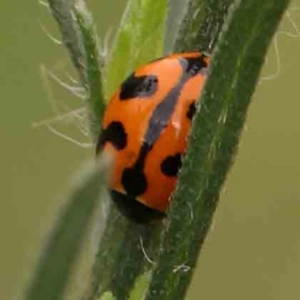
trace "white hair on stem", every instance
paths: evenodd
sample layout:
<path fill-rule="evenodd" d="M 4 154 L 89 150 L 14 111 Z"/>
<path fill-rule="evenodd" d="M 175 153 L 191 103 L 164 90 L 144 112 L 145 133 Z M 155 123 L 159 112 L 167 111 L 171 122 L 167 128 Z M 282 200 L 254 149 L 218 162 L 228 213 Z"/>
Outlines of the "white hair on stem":
<path fill-rule="evenodd" d="M 83 100 L 85 100 L 87 96 L 86 90 L 82 87 L 78 85 L 73 86 L 66 83 L 51 71 L 49 69 L 45 68 L 45 73 L 51 78 L 55 81 L 61 86 L 65 88 L 77 97 Z"/>
<path fill-rule="evenodd" d="M 144 256 L 149 263 L 153 265 L 154 263 L 154 261 L 150 259 L 145 250 L 142 237 L 140 235 L 139 237 L 140 241 L 141 249 L 144 255 Z"/>
<path fill-rule="evenodd" d="M 61 122 L 71 120 L 69 119 L 73 120 L 79 115 L 86 112 L 86 108 L 85 107 L 81 107 L 77 109 L 75 109 L 73 110 L 60 115 L 54 116 L 56 117 L 51 118 L 38 122 L 33 123 L 32 125 L 34 128 L 37 127 L 48 125 L 52 124 L 53 123 Z M 81 118 L 83 118 L 82 116 Z"/>
<path fill-rule="evenodd" d="M 42 6 L 46 7 L 47 9 L 51 8 L 49 6 L 49 3 L 45 1 L 39 0 L 38 0 L 38 4 L 40 4 Z"/>
<path fill-rule="evenodd" d="M 45 26 L 39 21 L 38 20 L 39 26 L 40 26 L 42 30 L 50 40 L 54 43 L 58 45 L 62 45 L 64 43 L 61 40 L 53 36 L 46 27 L 47 26 Z"/>
<path fill-rule="evenodd" d="M 69 106 L 65 103 L 60 103 L 55 99 L 53 91 L 51 85 L 51 80 L 63 87 L 73 94 L 81 100 L 86 99 L 86 90 L 78 85 L 78 82 L 67 73 L 66 72 L 66 76 L 72 81 L 72 85 L 65 82 L 56 75 L 53 72 L 46 68 L 44 64 L 40 64 L 40 73 L 44 88 L 46 92 L 47 100 L 50 105 L 51 109 L 55 116 L 51 118 L 37 122 L 33 123 L 32 126 L 34 128 L 44 126 L 53 133 L 58 136 L 84 149 L 89 148 L 93 145 L 90 142 L 90 129 L 88 123 L 88 111 L 86 107 L 80 107 L 76 109 L 71 110 Z M 78 129 L 83 136 L 88 138 L 88 142 L 78 141 L 64 133 L 61 132 L 53 127 L 52 125 L 61 123 L 70 124 Z"/>
<path fill-rule="evenodd" d="M 50 130 L 51 132 L 60 137 L 82 148 L 88 149 L 86 148 L 91 148 L 93 147 L 93 143 L 90 143 L 80 142 L 68 136 L 57 130 L 53 127 L 51 125 L 45 124 L 46 128 Z"/>

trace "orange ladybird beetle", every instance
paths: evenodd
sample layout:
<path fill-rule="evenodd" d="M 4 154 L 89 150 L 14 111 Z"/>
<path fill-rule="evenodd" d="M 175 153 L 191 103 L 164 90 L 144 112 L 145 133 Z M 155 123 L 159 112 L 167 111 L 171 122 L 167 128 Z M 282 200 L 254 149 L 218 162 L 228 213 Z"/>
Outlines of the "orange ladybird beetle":
<path fill-rule="evenodd" d="M 151 62 L 144 66 L 140 67 L 125 80 L 113 95 L 105 111 L 102 127 L 102 131 L 98 140 L 96 152 L 102 150 L 112 152 L 114 159 L 114 165 L 109 183 L 112 198 L 122 213 L 134 221 L 140 223 L 146 223 L 155 219 L 164 217 L 169 203 L 169 198 L 175 187 L 178 171 L 181 166 L 181 159 L 186 150 L 187 140 L 192 118 L 195 112 L 195 101 L 198 99 L 204 85 L 210 60 L 208 56 L 198 52 L 174 54 Z"/>

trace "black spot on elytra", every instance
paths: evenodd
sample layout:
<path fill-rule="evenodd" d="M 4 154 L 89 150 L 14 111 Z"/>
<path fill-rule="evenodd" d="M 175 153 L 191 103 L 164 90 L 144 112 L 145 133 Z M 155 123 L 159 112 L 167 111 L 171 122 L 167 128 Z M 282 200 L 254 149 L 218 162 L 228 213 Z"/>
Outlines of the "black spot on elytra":
<path fill-rule="evenodd" d="M 122 184 L 126 192 L 129 196 L 134 197 L 141 195 L 146 192 L 147 186 L 148 186 L 146 177 L 144 173 L 144 166 L 146 157 L 151 148 L 145 142 L 142 146 L 137 160 L 133 166 L 124 170 L 122 176 Z"/>
<path fill-rule="evenodd" d="M 188 75 L 192 77 L 199 73 L 201 69 L 206 68 L 207 68 L 207 63 L 204 59 L 205 56 L 202 55 L 198 57 L 191 57 L 183 58 L 187 61 L 187 65 L 186 66 L 185 71 Z"/>
<path fill-rule="evenodd" d="M 122 184 L 127 194 L 133 197 L 135 197 L 142 194 L 146 191 L 147 187 L 147 182 L 146 177 L 143 171 L 144 170 L 138 167 L 140 166 L 135 166 L 132 168 L 127 168 L 123 171 L 122 178 Z"/>
<path fill-rule="evenodd" d="M 160 219 L 166 216 L 165 215 L 165 214 L 157 210 L 151 208 L 138 201 L 135 197 L 132 197 L 125 194 L 120 193 L 112 189 L 111 194 L 112 199 L 118 208 L 121 212 L 122 213 L 131 220 L 138 223 L 148 223 L 148 222 L 156 219 Z"/>
<path fill-rule="evenodd" d="M 187 119 L 188 117 L 191 121 L 196 111 L 196 107 L 195 102 L 194 100 L 192 103 L 191 102 L 188 108 L 187 115 L 186 113 Z"/>
<path fill-rule="evenodd" d="M 148 185 L 146 177 L 144 173 L 144 168 L 145 160 L 149 151 L 151 150 L 152 146 L 147 144 L 148 143 L 143 143 L 137 160 L 133 166 L 124 170 L 122 174 L 122 178 L 121 181 L 126 193 L 124 194 L 115 191 L 111 191 L 112 197 L 121 212 L 130 219 L 135 222 L 140 223 L 146 223 L 150 221 L 155 219 L 159 219 L 164 218 L 165 214 L 157 210 L 151 208 L 145 205 L 137 200 L 137 196 L 144 194 L 147 189 Z"/>
<path fill-rule="evenodd" d="M 177 154 L 173 156 L 169 156 L 164 159 L 164 160 L 161 164 L 161 170 L 163 174 L 170 177 L 174 177 L 177 176 L 178 172 L 181 167 L 181 154 L 177 153 Z"/>
<path fill-rule="evenodd" d="M 127 134 L 124 127 L 122 123 L 117 121 L 114 121 L 110 123 L 106 129 L 103 129 L 98 140 L 96 149 L 96 153 L 98 153 L 103 147 L 106 142 L 110 142 L 114 147 L 115 149 L 120 150 L 124 149 L 126 147 L 127 143 Z"/>
<path fill-rule="evenodd" d="M 158 79 L 157 77 L 153 75 L 143 76 L 136 77 L 134 73 L 133 73 L 125 80 L 121 86 L 121 89 L 119 97 L 121 101 L 128 100 L 129 100 L 133 98 L 142 97 L 149 97 L 154 94 L 157 90 L 158 86 Z"/>

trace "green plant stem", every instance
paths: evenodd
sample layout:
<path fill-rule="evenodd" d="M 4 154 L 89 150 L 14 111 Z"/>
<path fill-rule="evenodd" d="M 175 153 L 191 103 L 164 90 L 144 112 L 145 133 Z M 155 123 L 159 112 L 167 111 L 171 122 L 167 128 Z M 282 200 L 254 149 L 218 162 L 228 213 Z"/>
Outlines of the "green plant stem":
<path fill-rule="evenodd" d="M 100 132 L 100 128 L 99 124 L 101 124 L 105 108 L 105 104 L 102 75 L 98 61 L 99 51 L 97 43 L 97 37 L 92 18 L 84 2 L 81 0 L 76 3 L 74 7 L 74 12 L 78 26 L 84 50 L 84 55 L 85 77 L 86 81 L 85 85 L 88 95 L 87 99 L 89 104 L 90 122 L 91 131 L 94 142 L 98 137 Z"/>
<path fill-rule="evenodd" d="M 254 1 L 244 0 L 235 2 L 231 15 L 218 44 L 218 48 L 213 58 L 210 75 L 208 80 L 199 106 L 200 110 L 195 117 L 187 154 L 184 159 L 179 183 L 172 201 L 168 218 L 170 223 L 165 227 L 162 237 L 161 251 L 155 268 L 146 300 L 176 300 L 183 299 L 193 273 L 198 255 L 212 220 L 218 201 L 220 191 L 233 160 L 250 101 L 269 45 L 283 14 L 290 0 L 274 0 Z"/>
<path fill-rule="evenodd" d="M 52 14 L 56 21 L 59 27 L 61 33 L 62 39 L 66 47 L 69 51 L 72 62 L 77 71 L 82 85 L 85 85 L 85 74 L 83 62 L 84 58 L 84 53 L 81 41 L 77 27 L 72 14 L 73 8 L 73 1 L 53 0 L 47 0 Z"/>

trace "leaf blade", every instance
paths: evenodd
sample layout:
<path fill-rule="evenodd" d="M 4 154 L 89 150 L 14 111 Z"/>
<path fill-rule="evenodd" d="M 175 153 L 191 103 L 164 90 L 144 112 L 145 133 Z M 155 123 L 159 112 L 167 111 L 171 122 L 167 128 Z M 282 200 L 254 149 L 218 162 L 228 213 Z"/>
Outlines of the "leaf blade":
<path fill-rule="evenodd" d="M 193 121 L 193 129 L 189 141 L 189 148 L 184 160 L 179 182 L 171 206 L 169 214 L 169 223 L 163 234 L 162 250 L 152 280 L 146 300 L 159 299 L 170 300 L 183 298 L 191 277 L 200 250 L 212 220 L 213 214 L 217 206 L 220 190 L 233 160 L 240 134 L 246 115 L 247 109 L 251 99 L 268 46 L 283 13 L 289 4 L 288 0 L 277 1 L 273 0 L 267 0 L 263 2 L 235 1 L 235 8 L 221 38 L 211 66 L 211 72 L 204 91 L 200 104 L 201 109 Z M 220 70 L 225 70 L 223 74 Z"/>
<path fill-rule="evenodd" d="M 99 196 L 104 187 L 105 181 L 105 174 L 107 167 L 107 162 L 102 159 L 96 167 L 91 164 L 80 173 L 80 180 L 76 180 L 76 184 L 69 196 L 66 204 L 62 209 L 56 224 L 50 233 L 46 242 L 41 256 L 38 261 L 32 277 L 24 294 L 23 300 L 35 300 L 42 299 L 46 300 L 61 299 L 68 281 L 69 274 L 79 251 L 92 214 L 99 202 Z"/>
<path fill-rule="evenodd" d="M 106 78 L 105 87 L 106 100 L 110 97 L 118 85 L 138 66 L 162 55 L 163 51 L 163 38 L 165 31 L 166 16 L 168 4 L 167 0 L 156 1 L 144 0 L 129 0 L 116 36 L 108 62 L 105 73 Z"/>

